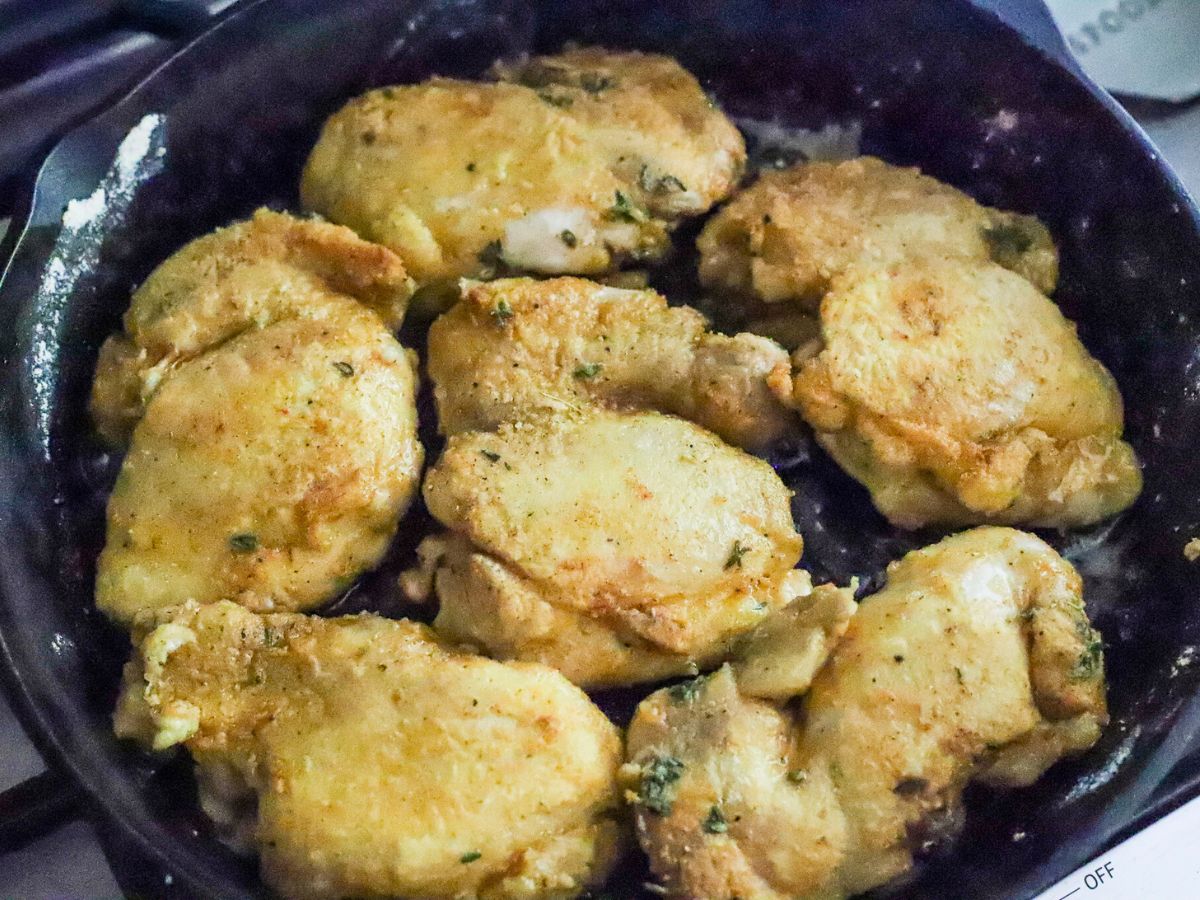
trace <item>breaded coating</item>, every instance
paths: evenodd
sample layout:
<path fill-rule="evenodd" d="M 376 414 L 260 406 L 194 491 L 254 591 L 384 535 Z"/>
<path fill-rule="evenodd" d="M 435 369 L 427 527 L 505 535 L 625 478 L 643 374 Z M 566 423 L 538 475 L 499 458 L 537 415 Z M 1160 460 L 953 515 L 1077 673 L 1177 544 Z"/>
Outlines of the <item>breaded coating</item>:
<path fill-rule="evenodd" d="M 867 486 L 878 509 L 893 523 L 910 529 L 929 523 L 1002 523 L 1064 528 L 1091 524 L 1122 510 L 1135 500 L 1143 483 L 1133 449 L 1122 440 L 1123 404 L 1112 376 L 1087 351 L 1056 305 L 1019 276 L 993 264 L 966 265 L 955 259 L 923 258 L 894 263 L 888 267 L 851 269 L 836 279 L 821 305 L 821 350 L 813 357 L 798 360 L 794 376 L 780 369 L 771 383 L 797 406 L 823 446 L 850 474 Z"/>
<path fill-rule="evenodd" d="M 635 805 L 638 837 L 669 897 L 714 900 L 835 900 L 879 886 L 911 869 L 914 849 L 930 834 L 951 832 L 961 821 L 961 791 L 974 778 L 1004 787 L 1028 786 L 1059 758 L 1091 748 L 1107 720 L 1101 638 L 1086 619 L 1078 573 L 1048 546 L 1030 534 L 992 527 L 968 531 L 911 554 L 889 568 L 886 588 L 863 601 L 827 665 L 817 674 L 800 713 L 748 697 L 727 666 L 711 677 L 654 693 L 641 704 L 629 729 L 624 777 Z"/>
<path fill-rule="evenodd" d="M 870 259 L 885 264 L 917 254 L 953 256 L 980 262 L 991 260 L 1030 280 L 1042 293 L 1052 293 L 1058 278 L 1058 253 L 1048 231 L 1036 218 L 982 206 L 967 195 L 912 168 L 895 167 L 871 156 L 838 163 L 812 162 L 780 171 L 767 171 L 708 222 L 699 239 L 701 281 L 707 286 L 771 303 L 788 301 L 814 309 L 834 280 L 849 267 Z"/>
<path fill-rule="evenodd" d="M 303 900 L 344 898 L 572 898 L 603 879 L 619 852 L 616 776 L 622 746 L 618 731 L 582 692 L 552 670 L 537 665 L 503 664 L 447 648 L 423 625 L 366 615 L 329 620 L 293 614 L 255 615 L 229 602 L 200 607 L 193 603 L 141 619 L 115 719 L 116 732 L 162 749 L 182 743 L 195 758 L 203 808 L 231 835 L 241 834 L 259 853 L 263 878 L 281 897 Z"/>
<path fill-rule="evenodd" d="M 245 331 L 287 318 L 324 316 L 327 298 L 354 299 L 374 310 L 390 328 L 400 327 L 413 287 L 398 257 L 386 248 L 363 241 L 345 227 L 261 209 L 250 219 L 221 229 L 190 242 L 157 267 L 133 295 L 124 319 L 124 333 L 110 337 L 101 348 L 91 399 L 91 413 L 101 435 L 113 444 L 125 445 L 150 395 L 176 366 Z"/>
<path fill-rule="evenodd" d="M 98 563 L 95 601 L 104 612 L 127 625 L 139 611 L 195 600 L 203 603 L 229 598 L 256 609 L 306 610 L 336 594 L 381 557 L 416 491 L 423 453 L 416 434 L 415 373 L 410 357 L 374 313 L 350 299 L 326 298 L 321 318 L 293 318 L 247 331 L 176 367 L 151 396 L 109 501 L 107 541 Z"/>
<path fill-rule="evenodd" d="M 505 422 L 519 421 L 541 412 L 575 409 L 596 404 L 625 409 L 651 408 L 680 415 L 712 430 L 735 445 L 763 447 L 787 432 L 795 414 L 778 400 L 767 385 L 767 375 L 788 360 L 785 350 L 770 340 L 746 333 L 732 337 L 708 331 L 704 316 L 687 307 L 668 308 L 666 299 L 652 290 L 623 290 L 572 277 L 540 281 L 522 278 L 468 284 L 460 301 L 433 323 L 429 333 L 428 372 L 433 383 L 442 434 L 469 430 L 491 430 Z"/>
<path fill-rule="evenodd" d="M 745 146 L 740 132 L 703 92 L 696 79 L 669 56 L 636 52 L 621 52 L 589 47 L 495 66 L 500 80 L 528 86 L 564 109 L 586 128 L 590 141 L 605 152 L 609 167 L 622 181 L 632 199 L 653 217 L 672 223 L 684 217 L 700 215 L 732 193 L 745 163 Z"/>
<path fill-rule="evenodd" d="M 629 413 L 590 410 L 500 426 L 495 433 L 467 432 L 452 436 L 443 455 L 427 476 L 423 491 L 428 508 L 450 534 L 428 539 L 421 549 L 425 569 L 403 579 L 410 596 L 435 590 L 441 606 L 433 627 L 449 639 L 475 645 L 496 656 L 547 662 L 584 687 L 623 684 L 693 672 L 724 657 L 734 642 L 774 611 L 812 591 L 807 574 L 794 568 L 803 549 L 789 512 L 790 493 L 768 464 L 735 449 L 692 423 L 651 412 Z"/>
<path fill-rule="evenodd" d="M 304 205 L 394 250 L 420 284 L 434 286 L 462 277 L 491 277 L 499 268 L 546 273 L 600 274 L 630 261 L 658 258 L 669 249 L 669 232 L 683 216 L 701 214 L 732 191 L 745 160 L 742 135 L 707 98 L 694 78 L 668 57 L 586 49 L 498 68 L 499 84 L 436 78 L 421 84 L 375 89 L 353 100 L 328 120 L 302 174 L 301 197 Z"/>

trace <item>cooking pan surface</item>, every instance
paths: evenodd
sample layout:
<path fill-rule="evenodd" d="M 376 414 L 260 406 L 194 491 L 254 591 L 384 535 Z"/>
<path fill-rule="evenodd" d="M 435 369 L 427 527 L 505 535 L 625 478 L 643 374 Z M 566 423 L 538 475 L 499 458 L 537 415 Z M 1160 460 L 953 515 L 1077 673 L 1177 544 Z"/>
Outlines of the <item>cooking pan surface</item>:
<path fill-rule="evenodd" d="M 1193 466 L 1200 431 L 1200 215 L 1129 123 L 1054 60 L 1031 48 L 992 17 L 959 0 L 664 2 L 560 2 L 533 9 L 505 0 L 331 5 L 311 0 L 265 0 L 234 16 L 155 74 L 122 104 L 66 138 L 44 164 L 30 198 L 28 226 L 9 238 L 15 254 L 0 291 L 3 307 L 0 472 L 0 640 L 25 720 L 48 755 L 75 775 L 127 838 L 177 876 L 170 895 L 261 896 L 253 865 L 220 848 L 197 808 L 185 761 L 163 763 L 115 742 L 108 721 L 127 642 L 91 605 L 94 560 L 103 539 L 104 500 L 119 462 L 92 437 L 85 403 L 99 343 L 117 325 L 132 287 L 179 244 L 264 205 L 295 209 L 298 171 L 322 120 L 348 97 L 375 84 L 420 80 L 430 74 L 476 75 L 500 55 L 559 48 L 567 40 L 664 51 L 680 58 L 733 116 L 816 129 L 832 123 L 862 129 L 862 151 L 921 168 L 991 204 L 1038 214 L 1062 246 L 1062 282 L 1056 297 L 1088 346 L 1115 374 L 1126 401 L 1127 435 L 1145 464 L 1146 488 L 1137 505 L 1116 521 L 1079 534 L 1042 533 L 1081 568 L 1090 613 L 1105 636 L 1113 723 L 1089 755 L 1057 766 L 1033 789 L 1008 793 L 970 790 L 966 831 L 951 845 L 932 840 L 916 877 L 891 893 L 910 896 L 996 898 L 1029 895 L 1097 851 L 1134 817 L 1198 731 L 1200 570 L 1183 558 L 1182 546 L 1200 531 L 1200 481 Z M 803 564 L 817 576 L 876 588 L 886 563 L 940 535 L 897 532 L 872 509 L 866 494 L 809 441 L 775 449 L 770 459 L 796 493 L 793 510 L 806 544 Z M 429 522 L 423 510 L 409 515 L 386 564 L 324 611 L 404 613 L 387 589 Z M 675 301 L 698 296 L 687 251 L 656 279 Z M 637 696 L 609 691 L 596 699 L 618 720 L 628 716 Z M 631 897 L 646 875 L 638 862 L 612 888 Z M 424 436 L 434 442 L 431 411 L 424 406 Z"/>

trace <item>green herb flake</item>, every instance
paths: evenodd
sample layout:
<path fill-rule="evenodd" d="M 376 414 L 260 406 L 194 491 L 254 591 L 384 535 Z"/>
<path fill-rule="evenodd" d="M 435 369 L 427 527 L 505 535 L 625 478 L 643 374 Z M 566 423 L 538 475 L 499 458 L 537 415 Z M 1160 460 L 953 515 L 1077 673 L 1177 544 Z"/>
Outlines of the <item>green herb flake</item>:
<path fill-rule="evenodd" d="M 611 76 L 595 72 L 582 72 L 579 77 L 579 84 L 581 88 L 590 93 L 594 94 L 599 93 L 612 87 L 616 84 L 616 80 Z"/>
<path fill-rule="evenodd" d="M 284 641 L 283 636 L 277 628 L 268 625 L 264 627 L 263 638 L 265 646 L 270 648 L 274 648 L 282 645 Z"/>
<path fill-rule="evenodd" d="M 638 223 L 646 221 L 646 213 L 635 205 L 624 192 L 617 189 L 614 193 L 614 204 L 610 211 L 613 218 L 623 221 Z"/>
<path fill-rule="evenodd" d="M 699 694 L 703 682 L 703 678 L 696 678 L 687 681 L 681 682 L 671 686 L 667 690 L 668 697 L 674 702 L 680 704 L 689 703 Z"/>
<path fill-rule="evenodd" d="M 349 378 L 353 376 L 355 371 L 353 367 L 350 363 L 343 361 L 335 361 L 332 365 L 342 377 Z"/>
<path fill-rule="evenodd" d="M 251 553 L 257 550 L 259 546 L 259 541 L 255 534 L 246 532 L 232 535 L 228 540 L 228 544 L 231 550 L 236 553 Z"/>
<path fill-rule="evenodd" d="M 964 675 L 962 669 L 956 666 L 954 669 L 957 681 L 961 685 L 965 683 Z"/>
<path fill-rule="evenodd" d="M 1071 672 L 1071 679 L 1081 681 L 1086 681 L 1094 679 L 1101 673 L 1103 664 L 1103 642 L 1099 633 L 1088 626 L 1083 650 L 1077 660 Z"/>
<path fill-rule="evenodd" d="M 491 450 L 481 449 L 480 454 L 491 462 L 494 463 L 501 461 L 501 455 Z"/>
<path fill-rule="evenodd" d="M 570 229 L 565 229 L 559 233 L 560 240 L 569 248 L 575 248 L 578 243 L 578 238 Z"/>
<path fill-rule="evenodd" d="M 686 764 L 674 757 L 662 756 L 656 757 L 643 767 L 639 790 L 638 802 L 652 812 L 661 816 L 670 815 L 674 802 L 675 784 L 682 776 Z"/>
<path fill-rule="evenodd" d="M 395 90 L 390 87 L 386 87 L 381 90 L 382 96 L 386 99 L 395 99 Z"/>
<path fill-rule="evenodd" d="M 460 863 L 465 864 L 473 863 L 482 857 L 482 852 L 475 850 L 473 850 L 460 855 Z"/>
<path fill-rule="evenodd" d="M 602 364 L 594 362 L 581 365 L 574 370 L 573 374 L 574 378 L 583 380 L 595 377 L 602 370 Z"/>
<path fill-rule="evenodd" d="M 723 834 L 727 832 L 728 828 L 728 824 L 724 815 L 721 810 L 717 805 L 713 805 L 710 810 L 708 815 L 702 824 L 702 829 L 709 834 Z"/>
<path fill-rule="evenodd" d="M 574 101 L 570 95 L 554 94 L 548 91 L 539 91 L 537 95 L 542 101 L 550 105 L 560 108 L 568 108 L 572 106 Z"/>
<path fill-rule="evenodd" d="M 517 83 L 530 88 L 542 88 L 552 85 L 558 85 L 569 84 L 571 71 L 566 68 L 540 61 L 529 63 L 518 72 Z"/>
<path fill-rule="evenodd" d="M 474 173 L 477 168 L 476 162 L 469 162 L 466 166 L 466 171 L 470 173 Z"/>
<path fill-rule="evenodd" d="M 514 313 L 507 301 L 502 298 L 496 304 L 493 308 L 490 313 L 493 319 L 498 325 L 502 326 L 513 317 Z"/>
<path fill-rule="evenodd" d="M 739 540 L 735 540 L 728 557 L 724 565 L 724 569 L 728 570 L 735 567 L 742 568 L 742 558 L 749 552 L 749 548 L 743 546 Z"/>
<path fill-rule="evenodd" d="M 999 223 L 983 228 L 981 234 L 989 248 L 990 254 L 994 260 L 1002 264 L 1014 262 L 1020 255 L 1028 251 L 1033 246 L 1033 238 L 1027 229 L 1018 224 L 1008 223 Z"/>
<path fill-rule="evenodd" d="M 803 784 L 807 779 L 807 772 L 801 769 L 789 770 L 786 777 L 788 781 L 794 784 Z"/>
<path fill-rule="evenodd" d="M 368 130 L 361 134 L 361 141 L 367 145 L 371 145 L 375 143 L 377 139 L 376 133 Z"/>

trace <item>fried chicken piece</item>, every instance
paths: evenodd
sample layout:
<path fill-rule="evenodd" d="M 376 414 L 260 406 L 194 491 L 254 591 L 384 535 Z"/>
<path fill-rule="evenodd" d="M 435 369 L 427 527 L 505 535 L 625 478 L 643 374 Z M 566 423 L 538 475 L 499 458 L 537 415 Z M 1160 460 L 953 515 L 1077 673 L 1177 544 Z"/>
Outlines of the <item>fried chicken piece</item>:
<path fill-rule="evenodd" d="M 967 195 L 912 168 L 895 167 L 870 156 L 838 163 L 816 162 L 764 173 L 753 186 L 741 193 L 707 224 L 699 239 L 701 280 L 706 286 L 770 302 L 788 301 L 814 309 L 835 278 L 849 267 L 869 259 L 885 264 L 913 255 L 947 255 L 980 262 L 991 260 L 1031 281 L 1042 293 L 1052 293 L 1058 278 L 1058 254 L 1048 231 L 1036 218 L 982 206 Z"/>
<path fill-rule="evenodd" d="M 701 214 L 732 191 L 745 160 L 741 134 L 709 101 L 694 78 L 668 57 L 594 50 L 575 51 L 498 68 L 499 84 L 436 78 L 421 84 L 378 89 L 357 97 L 328 120 L 306 166 L 300 187 L 303 205 L 395 250 L 420 284 L 433 288 L 463 276 L 490 277 L 499 268 L 546 273 L 601 274 L 632 260 L 658 258 L 669 248 L 669 233 L 682 217 Z"/>
<path fill-rule="evenodd" d="M 849 270 L 834 281 L 820 308 L 822 348 L 814 357 L 799 360 L 794 376 L 780 368 L 770 381 L 784 399 L 790 398 L 816 432 L 818 441 L 849 473 L 869 488 L 876 506 L 891 522 L 908 529 L 931 523 L 1001 523 L 1070 528 L 1097 522 L 1129 506 L 1141 491 L 1141 475 L 1133 449 L 1121 439 L 1124 413 L 1118 388 L 1108 371 L 1090 355 L 1056 305 L 1023 279 L 993 264 L 966 265 L 955 259 L 927 258 Z"/>
<path fill-rule="evenodd" d="M 589 140 L 604 152 L 609 168 L 621 179 L 629 196 L 652 216 L 668 223 L 702 214 L 733 192 L 745 163 L 745 146 L 740 132 L 703 92 L 696 79 L 672 58 L 661 55 L 587 47 L 495 66 L 499 79 L 530 87 L 566 110 L 587 129 Z"/>
<path fill-rule="evenodd" d="M 622 747 L 618 731 L 582 692 L 549 668 L 526 664 L 502 664 L 445 647 L 423 625 L 365 615 L 330 620 L 293 614 L 255 615 L 230 602 L 202 606 L 191 604 L 142 618 L 115 718 L 116 732 L 161 749 L 183 744 L 196 760 L 203 807 L 230 833 L 242 832 L 260 854 L 263 879 L 284 897 L 305 900 L 325 898 L 572 898 L 603 879 L 619 853 L 616 777 Z"/>
<path fill-rule="evenodd" d="M 413 287 L 398 257 L 386 248 L 362 241 L 349 228 L 260 209 L 250 219 L 221 229 L 190 242 L 157 267 L 133 295 L 124 319 L 124 333 L 110 337 L 101 348 L 91 399 L 91 413 L 100 434 L 112 444 L 126 445 L 151 393 L 176 366 L 245 331 L 293 317 L 320 318 L 326 314 L 328 298 L 354 299 L 373 309 L 391 329 L 400 327 Z"/>
<path fill-rule="evenodd" d="M 427 475 L 423 491 L 429 510 L 450 533 L 428 539 L 422 548 L 423 572 L 412 572 L 402 581 L 411 597 L 435 590 L 441 606 L 433 627 L 449 639 L 477 645 L 496 657 L 546 661 L 583 686 L 626 684 L 696 671 L 725 657 L 734 642 L 777 609 L 812 592 L 807 573 L 794 569 L 803 548 L 790 516 L 789 491 L 767 463 L 743 453 L 689 422 L 655 413 L 590 410 L 501 425 L 495 433 L 467 432 L 452 436 L 442 457 Z"/>
<path fill-rule="evenodd" d="M 416 491 L 423 452 L 416 435 L 415 372 L 408 354 L 374 313 L 349 298 L 325 298 L 322 317 L 287 319 L 240 333 L 207 353 L 176 366 L 149 399 L 109 501 L 106 546 L 98 561 L 96 604 L 117 621 L 128 624 L 139 611 L 195 600 L 233 599 L 255 609 L 306 609 L 332 596 L 381 557 Z"/>
<path fill-rule="evenodd" d="M 429 334 L 428 369 L 438 406 L 440 430 L 447 435 L 467 430 L 486 430 L 539 413 L 595 405 L 632 409 L 652 408 L 689 418 L 737 445 L 760 448 L 786 433 L 794 416 L 767 387 L 766 377 L 778 366 L 787 364 L 787 353 L 771 340 L 748 334 L 729 336 L 709 332 L 704 317 L 688 307 L 668 308 L 665 298 L 651 290 L 618 290 L 574 277 L 549 280 L 508 279 L 467 286 L 460 302 L 434 322 Z"/>
<path fill-rule="evenodd" d="M 1101 639 L 1086 619 L 1078 573 L 1033 535 L 1004 528 L 977 528 L 910 554 L 889 568 L 886 588 L 863 602 L 829 662 L 815 677 L 801 715 L 750 697 L 728 667 L 689 686 L 658 691 L 642 702 L 629 729 L 624 777 L 635 805 L 638 836 L 670 897 L 715 900 L 833 900 L 868 890 L 907 872 L 919 834 L 960 821 L 961 792 L 972 778 L 1005 787 L 1028 786 L 1059 758 L 1091 748 L 1107 720 Z"/>

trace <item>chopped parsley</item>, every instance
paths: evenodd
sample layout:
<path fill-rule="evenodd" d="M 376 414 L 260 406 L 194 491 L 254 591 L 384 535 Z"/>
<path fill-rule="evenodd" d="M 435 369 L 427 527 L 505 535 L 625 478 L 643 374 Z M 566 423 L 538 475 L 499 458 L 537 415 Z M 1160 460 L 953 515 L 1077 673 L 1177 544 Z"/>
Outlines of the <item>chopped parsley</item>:
<path fill-rule="evenodd" d="M 579 84 L 581 88 L 590 93 L 594 94 L 599 93 L 612 87 L 616 84 L 615 79 L 611 76 L 595 72 L 582 72 L 579 77 Z"/>
<path fill-rule="evenodd" d="M 543 88 L 548 86 L 569 84 L 571 73 L 569 69 L 539 61 L 531 63 L 522 68 L 518 74 L 518 83 L 524 86 L 532 88 Z"/>
<path fill-rule="evenodd" d="M 514 314 L 512 309 L 505 299 L 501 298 L 491 310 L 490 314 L 497 324 L 503 326 Z"/>
<path fill-rule="evenodd" d="M 500 454 L 490 450 L 482 449 L 478 452 L 492 463 L 499 462 L 501 458 Z"/>
<path fill-rule="evenodd" d="M 568 108 L 573 105 L 573 99 L 570 95 L 554 94 L 548 91 L 539 91 L 537 95 L 542 101 L 559 108 Z"/>
<path fill-rule="evenodd" d="M 569 248 L 574 248 L 577 246 L 578 242 L 577 236 L 569 229 L 565 229 L 559 233 L 560 240 Z"/>
<path fill-rule="evenodd" d="M 466 166 L 466 171 L 471 173 L 475 172 L 477 167 L 475 162 L 469 162 Z"/>
<path fill-rule="evenodd" d="M 713 834 L 722 834 L 728 831 L 728 824 L 726 819 L 720 808 L 716 805 L 712 805 L 708 815 L 702 824 L 702 828 L 706 833 Z"/>
<path fill-rule="evenodd" d="M 361 134 L 361 141 L 367 145 L 371 145 L 375 143 L 377 136 L 375 132 L 367 130 Z"/>
<path fill-rule="evenodd" d="M 982 228 L 981 235 L 988 246 L 992 257 L 999 262 L 1012 262 L 1032 247 L 1034 237 L 1023 227 L 1017 224 L 1001 223 Z"/>
<path fill-rule="evenodd" d="M 1084 648 L 1071 671 L 1071 679 L 1085 681 L 1094 679 L 1101 672 L 1103 661 L 1103 642 L 1099 633 L 1084 623 L 1086 630 Z"/>
<path fill-rule="evenodd" d="M 801 769 L 789 770 L 786 777 L 788 781 L 795 784 L 799 784 L 804 783 L 807 779 L 807 772 Z"/>
<path fill-rule="evenodd" d="M 690 680 L 678 683 L 667 689 L 668 697 L 673 701 L 680 704 L 689 703 L 697 696 L 701 689 L 704 678 L 695 678 Z"/>
<path fill-rule="evenodd" d="M 475 850 L 473 850 L 460 855 L 460 863 L 467 864 L 477 861 L 482 857 L 482 852 Z"/>
<path fill-rule="evenodd" d="M 235 534 L 229 537 L 228 544 L 231 550 L 236 553 L 251 553 L 258 549 L 259 543 L 257 536 L 252 533 L 247 532 Z"/>
<path fill-rule="evenodd" d="M 724 565 L 724 569 L 728 570 L 735 567 L 742 568 L 742 558 L 749 552 L 749 548 L 743 546 L 739 540 L 735 540 L 728 557 Z"/>
<path fill-rule="evenodd" d="M 594 377 L 602 370 L 602 364 L 594 362 L 581 365 L 574 370 L 573 375 L 576 379 L 589 379 Z"/>
<path fill-rule="evenodd" d="M 646 213 L 635 205 L 624 192 L 617 189 L 614 193 L 614 204 L 610 211 L 613 218 L 623 221 L 638 223 L 646 221 Z"/>
<path fill-rule="evenodd" d="M 264 627 L 263 638 L 265 646 L 272 648 L 280 646 L 283 642 L 283 637 L 279 630 L 272 626 L 268 625 Z"/>
<path fill-rule="evenodd" d="M 332 365 L 343 377 L 348 378 L 352 377 L 355 371 L 353 367 L 350 363 L 343 361 L 335 361 Z"/>
<path fill-rule="evenodd" d="M 662 756 L 656 757 L 643 768 L 639 790 L 638 802 L 657 815 L 665 816 L 670 814 L 674 803 L 675 784 L 681 777 L 686 765 L 676 757 Z"/>
<path fill-rule="evenodd" d="M 580 88 L 592 94 L 597 94 L 614 86 L 617 82 L 613 77 L 597 72 L 576 72 L 570 68 L 539 61 L 527 65 L 518 72 L 517 83 L 537 90 L 551 86 L 559 86 L 571 88 Z"/>

